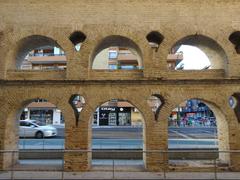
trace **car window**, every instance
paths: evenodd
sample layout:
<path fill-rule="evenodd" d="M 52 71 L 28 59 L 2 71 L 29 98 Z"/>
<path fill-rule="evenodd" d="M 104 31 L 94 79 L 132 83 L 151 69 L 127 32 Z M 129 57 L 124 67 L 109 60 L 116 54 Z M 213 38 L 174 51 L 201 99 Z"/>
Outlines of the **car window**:
<path fill-rule="evenodd" d="M 20 126 L 24 126 L 29 127 L 33 126 L 36 127 L 36 125 L 29 122 L 23 121 L 21 123 L 20 121 Z"/>
<path fill-rule="evenodd" d="M 27 126 L 26 123 L 27 122 L 22 121 L 21 123 L 20 121 L 20 126 Z"/>
<path fill-rule="evenodd" d="M 24 126 L 24 123 L 22 122 L 20 122 L 20 126 Z"/>

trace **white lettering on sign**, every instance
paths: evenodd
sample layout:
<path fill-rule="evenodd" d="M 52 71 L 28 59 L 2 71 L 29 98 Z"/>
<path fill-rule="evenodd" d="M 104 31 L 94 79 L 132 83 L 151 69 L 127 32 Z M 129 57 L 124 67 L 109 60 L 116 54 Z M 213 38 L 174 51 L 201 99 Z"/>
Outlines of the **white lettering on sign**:
<path fill-rule="evenodd" d="M 101 110 L 106 111 L 115 111 L 115 108 L 111 107 L 102 107 Z"/>

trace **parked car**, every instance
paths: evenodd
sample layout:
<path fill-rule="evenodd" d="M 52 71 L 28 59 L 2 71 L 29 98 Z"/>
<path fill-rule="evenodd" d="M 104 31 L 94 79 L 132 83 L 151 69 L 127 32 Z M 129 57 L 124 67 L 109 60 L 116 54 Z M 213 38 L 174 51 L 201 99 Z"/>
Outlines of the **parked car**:
<path fill-rule="evenodd" d="M 20 120 L 19 132 L 19 136 L 22 137 L 32 137 L 39 138 L 50 137 L 57 136 L 57 129 L 55 127 L 51 126 L 41 126 L 33 122 L 31 121 L 33 120 Z"/>

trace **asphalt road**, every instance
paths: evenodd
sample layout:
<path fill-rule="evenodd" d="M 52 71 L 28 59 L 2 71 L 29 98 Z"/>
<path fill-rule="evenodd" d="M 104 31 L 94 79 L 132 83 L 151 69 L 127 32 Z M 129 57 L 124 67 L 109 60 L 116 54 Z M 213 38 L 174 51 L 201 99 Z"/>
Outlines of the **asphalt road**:
<path fill-rule="evenodd" d="M 125 128 L 112 128 L 106 127 L 108 128 L 93 128 L 93 135 L 92 148 L 95 149 L 141 149 L 143 144 L 142 139 L 142 128 L 123 127 Z M 170 149 L 183 148 L 217 148 L 216 132 L 216 128 L 169 128 L 169 138 L 168 145 Z M 24 138 L 19 139 L 19 148 L 22 149 L 64 149 L 64 128 L 58 128 L 58 136 L 53 138 L 38 139 Z"/>
<path fill-rule="evenodd" d="M 108 128 L 92 128 L 93 132 L 93 139 L 113 139 L 111 138 L 118 139 L 128 139 L 126 138 L 134 139 L 138 139 L 142 138 L 142 128 L 134 128 L 130 127 L 118 128 L 110 127 L 112 128 L 106 127 Z M 208 127 L 197 127 L 193 128 L 169 128 L 169 132 L 168 135 L 170 139 L 215 139 L 217 136 L 217 132 L 216 128 Z M 64 138 L 64 128 L 57 128 L 58 130 L 58 136 L 55 138 Z"/>

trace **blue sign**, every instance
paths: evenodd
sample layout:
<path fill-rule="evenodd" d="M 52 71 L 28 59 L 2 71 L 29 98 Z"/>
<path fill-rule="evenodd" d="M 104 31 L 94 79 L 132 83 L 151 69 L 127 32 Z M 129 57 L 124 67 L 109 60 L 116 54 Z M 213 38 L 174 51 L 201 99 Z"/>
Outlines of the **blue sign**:
<path fill-rule="evenodd" d="M 237 101 L 235 97 L 231 96 L 229 98 L 229 104 L 232 109 L 234 109 L 237 105 Z"/>

